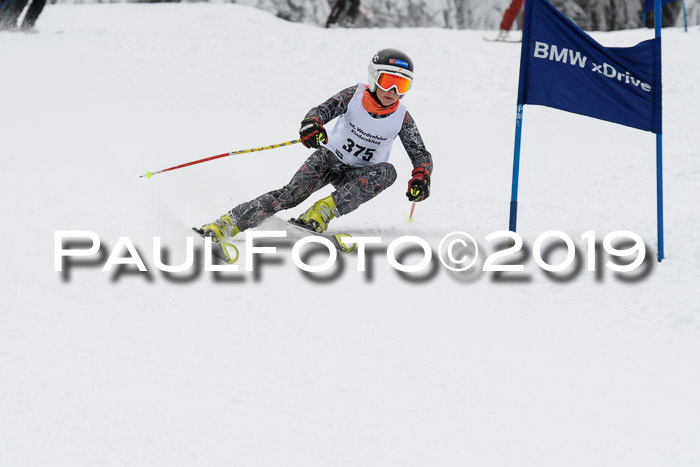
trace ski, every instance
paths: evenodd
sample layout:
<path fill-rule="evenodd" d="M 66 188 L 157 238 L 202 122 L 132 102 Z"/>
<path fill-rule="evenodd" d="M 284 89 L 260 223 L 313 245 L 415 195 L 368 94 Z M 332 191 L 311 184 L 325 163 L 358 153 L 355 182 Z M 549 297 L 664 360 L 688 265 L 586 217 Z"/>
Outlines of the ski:
<path fill-rule="evenodd" d="M 210 240 L 211 253 L 222 262 L 226 264 L 232 264 L 236 262 L 239 256 L 238 249 L 230 243 L 218 243 Z M 192 227 L 192 230 L 205 240 L 205 246 L 206 244 L 206 238 L 210 238 L 205 235 L 201 228 Z"/>
<path fill-rule="evenodd" d="M 343 242 L 343 238 L 351 238 L 351 235 L 343 233 L 334 234 L 330 233 L 319 233 L 311 229 L 298 219 L 292 218 L 287 223 L 299 229 L 314 235 L 323 237 L 331 241 L 338 250 L 344 253 L 351 253 L 355 248 L 355 244 L 347 245 Z"/>
<path fill-rule="evenodd" d="M 486 37 L 482 37 L 484 41 L 493 42 L 513 43 L 521 44 L 522 42 L 521 40 L 509 39 L 501 40 L 488 38 Z"/>

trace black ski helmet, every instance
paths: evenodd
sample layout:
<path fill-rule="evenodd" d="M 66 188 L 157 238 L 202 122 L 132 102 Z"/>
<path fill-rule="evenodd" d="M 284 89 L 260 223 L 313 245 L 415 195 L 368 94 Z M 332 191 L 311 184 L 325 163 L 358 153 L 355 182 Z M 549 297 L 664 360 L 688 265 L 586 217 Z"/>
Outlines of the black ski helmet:
<path fill-rule="evenodd" d="M 414 69 L 412 59 L 406 54 L 396 49 L 389 48 L 378 51 L 372 58 L 369 65 L 369 88 L 373 93 L 377 88 L 377 81 L 379 74 L 383 71 L 403 76 L 413 80 L 413 73 Z"/>

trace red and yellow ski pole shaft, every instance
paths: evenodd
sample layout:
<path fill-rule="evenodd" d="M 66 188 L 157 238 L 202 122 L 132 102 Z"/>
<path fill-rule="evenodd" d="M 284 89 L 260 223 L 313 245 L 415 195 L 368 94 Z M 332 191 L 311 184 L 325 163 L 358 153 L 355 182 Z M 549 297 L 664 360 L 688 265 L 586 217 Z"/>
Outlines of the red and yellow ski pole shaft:
<path fill-rule="evenodd" d="M 416 204 L 416 202 L 412 202 L 412 207 L 411 205 L 410 213 L 407 220 L 410 222 L 411 222 L 414 220 L 413 215 Z"/>
<path fill-rule="evenodd" d="M 139 176 L 139 178 L 144 178 L 142 177 L 150 178 L 155 175 L 166 172 L 190 166 L 202 163 L 221 158 L 239 154 L 255 152 L 277 148 L 294 144 L 299 143 L 300 139 L 294 140 L 262 147 L 247 149 L 234 151 L 186 163 L 171 167 L 154 172 L 147 171 L 146 174 Z"/>

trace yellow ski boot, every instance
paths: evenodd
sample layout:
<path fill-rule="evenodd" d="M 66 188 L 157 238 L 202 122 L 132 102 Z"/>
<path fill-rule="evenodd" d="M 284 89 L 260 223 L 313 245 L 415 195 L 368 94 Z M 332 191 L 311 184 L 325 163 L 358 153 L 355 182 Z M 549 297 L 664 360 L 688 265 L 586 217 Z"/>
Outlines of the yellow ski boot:
<path fill-rule="evenodd" d="M 316 232 L 321 233 L 326 231 L 330 220 L 336 217 L 338 211 L 331 195 L 318 201 L 303 214 L 299 219 L 301 221 L 308 227 Z"/>
<path fill-rule="evenodd" d="M 211 237 L 213 242 L 219 243 L 225 237 L 232 237 L 241 232 L 240 229 L 236 226 L 232 224 L 229 214 L 227 213 L 211 223 L 203 225 L 199 230 L 199 233 L 203 236 Z"/>

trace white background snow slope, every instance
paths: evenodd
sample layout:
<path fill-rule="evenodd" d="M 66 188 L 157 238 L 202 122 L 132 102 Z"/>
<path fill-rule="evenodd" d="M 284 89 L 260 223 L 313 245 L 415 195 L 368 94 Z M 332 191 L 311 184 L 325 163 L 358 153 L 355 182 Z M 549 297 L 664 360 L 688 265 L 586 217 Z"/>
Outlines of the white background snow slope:
<path fill-rule="evenodd" d="M 507 228 L 519 52 L 518 45 L 486 43 L 481 37 L 492 32 L 431 29 L 332 30 L 281 21 L 261 11 L 234 5 L 192 4 L 48 5 L 39 22 L 40 34 L 1 34 L 3 99 L 0 108 L 0 183 L 4 232 L 0 326 L 0 465 L 7 466 L 582 466 L 700 466 L 700 258 L 698 209 L 700 65 L 692 58 L 700 45 L 699 31 L 664 30 L 664 119 L 666 258 L 660 265 L 652 258 L 646 278 L 625 282 L 599 263 L 600 277 L 584 268 L 566 282 L 548 278 L 528 255 L 524 281 L 494 280 L 492 272 L 450 273 L 434 259 L 435 273 L 402 278 L 379 253 L 370 272 L 357 272 L 357 255 L 346 256 L 339 277 L 315 281 L 294 267 L 288 245 L 251 273 L 217 275 L 205 271 L 179 282 L 154 268 L 152 238 L 160 235 L 173 263 L 184 261 L 189 228 L 213 220 L 237 203 L 284 185 L 311 151 L 299 145 L 219 160 L 145 179 L 138 175 L 211 155 L 294 139 L 304 113 L 339 90 L 365 79 L 368 59 L 381 47 L 401 47 L 416 63 L 416 81 L 405 100 L 435 161 L 432 197 L 416 206 L 415 222 L 405 222 L 410 206 L 403 195 L 412 166 L 398 141 L 391 158 L 399 173 L 396 185 L 354 213 L 331 222 L 331 231 L 382 236 L 385 246 L 400 235 L 417 235 L 436 245 L 443 236 L 458 229 L 476 237 L 485 254 L 492 249 L 485 236 Z M 606 233 L 624 228 L 642 235 L 653 257 L 656 247 L 655 151 L 653 134 L 541 107 L 525 107 L 518 230 L 530 247 L 538 235 L 553 228 L 569 233 L 578 245 L 577 256 L 586 264 L 582 233 L 593 229 L 600 241 Z M 54 269 L 54 231 L 87 229 L 100 235 L 105 257 L 91 267 L 70 267 L 68 279 Z M 130 237 L 150 272 L 101 272 L 101 266 L 121 236 Z M 606 46 L 630 46 L 652 35 L 647 29 L 593 35 Z M 268 221 L 255 230 L 284 230 L 284 219 L 300 214 L 313 199 Z M 245 234 L 236 244 L 245 251 Z"/>

